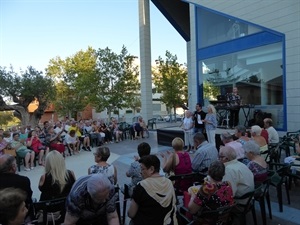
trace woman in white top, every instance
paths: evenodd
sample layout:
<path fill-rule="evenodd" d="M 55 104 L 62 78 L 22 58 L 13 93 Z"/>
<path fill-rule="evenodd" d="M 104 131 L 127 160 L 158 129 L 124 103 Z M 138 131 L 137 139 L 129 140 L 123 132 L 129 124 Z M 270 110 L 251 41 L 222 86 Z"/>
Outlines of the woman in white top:
<path fill-rule="evenodd" d="M 185 142 L 185 146 L 187 146 L 187 151 L 189 151 L 193 145 L 193 134 L 194 122 L 192 118 L 192 112 L 188 110 L 185 113 L 185 117 L 183 121 L 182 128 L 184 131 Z"/>

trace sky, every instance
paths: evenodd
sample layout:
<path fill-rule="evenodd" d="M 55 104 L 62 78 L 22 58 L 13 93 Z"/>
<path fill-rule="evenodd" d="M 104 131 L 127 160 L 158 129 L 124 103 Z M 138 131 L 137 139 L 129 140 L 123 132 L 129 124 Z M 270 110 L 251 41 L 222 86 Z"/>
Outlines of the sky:
<path fill-rule="evenodd" d="M 29 65 L 42 72 L 48 65 L 50 60 L 58 56 L 64 59 L 73 55 L 82 50 L 87 50 L 88 46 L 98 49 L 110 48 L 116 53 L 120 53 L 123 44 L 127 49 L 129 54 L 140 57 L 139 49 L 138 0 L 0 0 L 0 66 L 8 68 L 12 65 L 15 71 L 25 70 Z M 150 0 L 151 47 L 151 58 L 153 63 L 160 55 L 164 60 L 166 51 L 170 51 L 173 55 L 177 55 L 179 63 L 186 63 L 186 42 L 154 5 Z"/>

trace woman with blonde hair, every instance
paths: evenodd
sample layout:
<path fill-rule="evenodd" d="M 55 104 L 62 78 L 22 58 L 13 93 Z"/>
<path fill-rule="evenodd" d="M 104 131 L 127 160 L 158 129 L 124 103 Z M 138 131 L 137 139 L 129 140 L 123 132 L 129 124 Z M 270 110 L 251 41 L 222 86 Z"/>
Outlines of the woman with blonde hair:
<path fill-rule="evenodd" d="M 206 133 L 207 133 L 208 142 L 214 145 L 216 145 L 215 140 L 215 134 L 217 126 L 217 123 L 216 110 L 214 106 L 210 104 L 210 105 L 207 106 L 207 113 L 205 119 L 203 121 L 205 124 Z"/>
<path fill-rule="evenodd" d="M 94 174 L 101 173 L 107 176 L 109 180 L 110 180 L 112 184 L 116 184 L 117 182 L 117 170 L 115 166 L 108 163 L 107 162 L 107 161 L 110 156 L 110 151 L 108 147 L 98 147 L 94 153 L 95 159 L 96 164 L 92 166 L 88 169 L 88 174 Z"/>
<path fill-rule="evenodd" d="M 62 155 L 58 151 L 54 150 L 47 154 L 46 158 L 45 167 L 45 174 L 42 175 L 39 182 L 39 190 L 41 191 L 41 195 L 40 200 L 46 200 L 64 197 L 68 195 L 72 187 L 75 182 L 75 176 L 73 171 L 66 169 L 65 161 Z"/>

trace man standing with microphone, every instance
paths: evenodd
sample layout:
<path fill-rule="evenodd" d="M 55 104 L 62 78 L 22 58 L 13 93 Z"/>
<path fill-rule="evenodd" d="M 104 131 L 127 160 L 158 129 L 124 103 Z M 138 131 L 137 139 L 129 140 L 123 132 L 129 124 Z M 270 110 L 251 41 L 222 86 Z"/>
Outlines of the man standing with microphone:
<path fill-rule="evenodd" d="M 194 134 L 199 132 L 202 133 L 203 133 L 204 129 L 204 125 L 203 121 L 205 118 L 206 114 L 202 109 L 202 105 L 199 103 L 197 103 L 196 106 L 196 111 L 195 111 L 193 116 L 194 124 L 195 124 L 194 127 Z"/>

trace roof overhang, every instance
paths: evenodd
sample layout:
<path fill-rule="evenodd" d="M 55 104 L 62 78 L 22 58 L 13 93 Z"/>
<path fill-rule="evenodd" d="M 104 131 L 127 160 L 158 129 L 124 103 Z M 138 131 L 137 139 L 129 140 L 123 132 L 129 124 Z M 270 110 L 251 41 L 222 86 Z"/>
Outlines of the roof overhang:
<path fill-rule="evenodd" d="M 187 42 L 190 41 L 190 20 L 189 3 L 181 1 L 182 0 L 151 0 L 153 3 L 178 32 Z"/>

